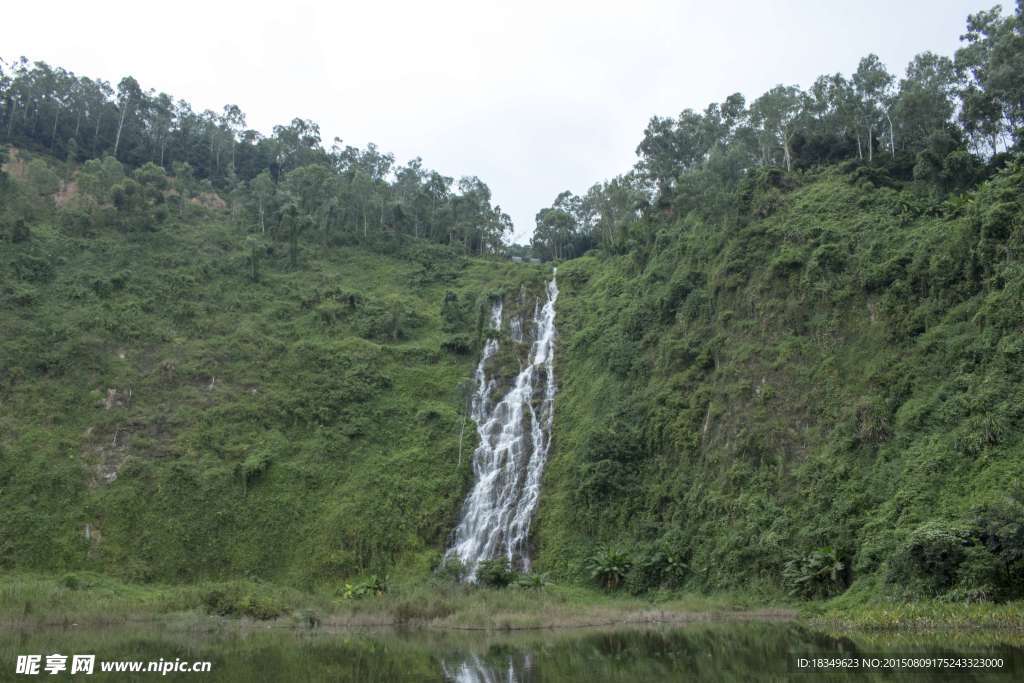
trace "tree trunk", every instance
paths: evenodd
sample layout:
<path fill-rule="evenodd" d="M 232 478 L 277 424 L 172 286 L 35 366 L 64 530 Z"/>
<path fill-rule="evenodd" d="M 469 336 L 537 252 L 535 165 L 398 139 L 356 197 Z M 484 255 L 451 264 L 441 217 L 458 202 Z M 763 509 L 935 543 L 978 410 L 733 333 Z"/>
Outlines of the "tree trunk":
<path fill-rule="evenodd" d="M 56 136 L 59 117 L 60 109 L 59 103 L 58 105 L 55 114 L 54 122 L 51 134 L 51 155 L 55 150 Z"/>
<path fill-rule="evenodd" d="M 890 131 L 890 138 L 891 156 L 894 161 L 895 158 L 895 145 L 894 130 L 892 121 L 890 115 L 888 111 L 886 111 L 886 117 L 889 125 Z"/>
<path fill-rule="evenodd" d="M 863 160 L 863 153 L 862 148 L 861 137 L 858 130 L 856 134 L 858 154 L 858 160 Z"/>
<path fill-rule="evenodd" d="M 873 161 L 873 126 L 868 126 L 868 139 L 867 141 L 868 145 L 868 159 L 869 163 Z"/>
<path fill-rule="evenodd" d="M 113 152 L 113 155 L 116 160 L 119 144 L 126 116 L 128 102 L 126 100 L 122 107 L 121 116 L 115 139 L 115 144 Z"/>
<path fill-rule="evenodd" d="M 100 130 L 102 118 L 102 111 L 101 109 L 97 116 L 96 126 L 92 143 L 94 156 L 98 151 L 98 137 Z"/>
<path fill-rule="evenodd" d="M 780 129 L 781 136 L 782 136 L 784 151 L 784 159 L 788 173 L 791 171 L 791 155 L 789 143 L 789 138 L 786 134 L 785 131 Z"/>
<path fill-rule="evenodd" d="M 8 141 L 10 141 L 14 119 L 17 111 L 17 100 L 12 100 L 11 108 L 9 114 L 7 131 L 7 135 Z"/>

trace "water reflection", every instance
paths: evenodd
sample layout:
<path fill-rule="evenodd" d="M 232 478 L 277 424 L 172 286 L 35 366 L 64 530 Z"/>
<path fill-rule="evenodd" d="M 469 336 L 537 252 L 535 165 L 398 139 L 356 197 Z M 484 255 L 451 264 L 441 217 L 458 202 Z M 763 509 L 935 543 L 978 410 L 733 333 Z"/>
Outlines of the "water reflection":
<path fill-rule="evenodd" d="M 532 667 L 531 657 L 529 653 L 525 653 L 518 656 L 509 655 L 503 663 L 485 661 L 478 653 L 468 653 L 462 657 L 460 661 L 442 661 L 442 669 L 444 680 L 454 683 L 516 683 L 527 680 Z"/>
<path fill-rule="evenodd" d="M 1001 681 L 1024 680 L 1024 636 L 1000 632 L 957 632 L 933 634 L 826 634 L 791 623 L 719 623 L 691 625 L 683 628 L 604 631 L 545 631 L 505 634 L 428 631 L 302 631 L 282 629 L 245 629 L 233 624 L 213 631 L 127 627 L 85 631 L 74 628 L 26 631 L 0 631 L 0 680 L 12 679 L 18 654 L 94 653 L 99 660 L 208 660 L 214 663 L 210 674 L 104 674 L 99 670 L 87 680 L 105 681 L 356 681 L 444 681 L 472 683 L 527 683 L 552 681 L 586 683 L 638 681 L 790 681 L 849 680 L 849 676 L 801 673 L 794 664 L 799 656 L 989 657 L 1004 660 L 1002 669 L 949 672 L 857 672 L 856 680 L 942 680 Z M 49 680 L 61 680 L 61 676 L 45 676 Z"/>

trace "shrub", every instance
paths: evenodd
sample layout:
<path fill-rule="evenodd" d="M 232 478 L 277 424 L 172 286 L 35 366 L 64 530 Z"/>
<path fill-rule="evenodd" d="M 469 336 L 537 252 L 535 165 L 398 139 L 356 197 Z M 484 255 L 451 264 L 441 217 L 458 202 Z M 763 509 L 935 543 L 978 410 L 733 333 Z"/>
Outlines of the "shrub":
<path fill-rule="evenodd" d="M 202 596 L 201 601 L 209 613 L 224 616 L 246 616 L 262 620 L 273 619 L 281 615 L 286 611 L 285 607 L 269 596 L 256 594 L 249 591 L 243 591 L 239 586 L 226 586 L 208 591 Z"/>
<path fill-rule="evenodd" d="M 547 574 L 524 573 L 518 576 L 516 580 L 516 586 L 522 589 L 533 590 L 541 590 L 550 585 Z"/>
<path fill-rule="evenodd" d="M 919 525 L 910 535 L 904 546 L 894 559 L 887 578 L 892 583 L 914 582 L 926 592 L 939 593 L 952 587 L 957 581 L 958 570 L 966 555 L 965 550 L 970 543 L 967 530 L 959 526 L 942 521 L 932 520 Z"/>
<path fill-rule="evenodd" d="M 60 585 L 72 591 L 85 590 L 90 588 L 93 586 L 93 582 L 87 577 L 80 574 L 72 573 L 67 573 L 60 580 Z"/>
<path fill-rule="evenodd" d="M 388 590 L 386 577 L 382 578 L 376 575 L 371 575 L 365 579 L 354 584 L 350 583 L 346 583 L 342 592 L 343 599 L 360 599 L 366 597 L 378 597 L 384 595 Z"/>
<path fill-rule="evenodd" d="M 633 561 L 624 549 L 601 545 L 593 555 L 588 558 L 586 563 L 592 578 L 603 588 L 607 590 L 616 590 L 621 587 L 626 577 L 633 565 Z"/>
<path fill-rule="evenodd" d="M 457 557 L 450 557 L 442 561 L 435 571 L 438 577 L 456 583 L 462 583 L 466 578 L 468 573 L 465 564 Z"/>
<path fill-rule="evenodd" d="M 637 595 L 659 588 L 675 588 L 680 586 L 686 575 L 687 566 L 682 554 L 677 551 L 668 543 L 662 543 L 657 546 L 644 552 L 638 554 L 637 560 L 633 565 L 627 575 L 624 584 L 625 589 L 632 594 Z"/>
<path fill-rule="evenodd" d="M 496 558 L 494 559 L 482 561 L 477 568 L 476 579 L 479 584 L 487 587 L 496 588 L 502 588 L 506 587 L 512 583 L 516 576 L 514 572 L 512 571 L 508 560 L 504 558 Z"/>
<path fill-rule="evenodd" d="M 847 563 L 842 561 L 837 550 L 832 547 L 822 547 L 813 550 L 807 555 L 789 560 L 784 566 L 783 579 L 791 595 L 811 599 L 828 597 L 843 591 L 848 584 Z"/>
<path fill-rule="evenodd" d="M 9 230 L 10 236 L 10 241 L 14 243 L 27 242 L 31 237 L 31 231 L 25 220 L 20 218 L 11 222 Z"/>
<path fill-rule="evenodd" d="M 444 600 L 428 600 L 424 598 L 416 598 L 405 600 L 396 605 L 393 611 L 393 615 L 398 622 L 403 623 L 414 621 L 429 621 L 437 619 L 442 619 L 454 613 L 454 608 Z"/>
<path fill-rule="evenodd" d="M 1019 493 L 999 502 L 976 509 L 973 527 L 978 541 L 992 560 L 991 579 L 996 599 L 1018 599 L 1024 596 L 1024 506 Z"/>
<path fill-rule="evenodd" d="M 471 337 L 465 334 L 457 334 L 450 336 L 443 341 L 441 345 L 442 350 L 459 355 L 467 355 L 473 351 L 473 343 Z"/>
<path fill-rule="evenodd" d="M 238 470 L 239 475 L 246 489 L 258 481 L 270 467 L 272 460 L 271 454 L 265 451 L 257 451 L 247 456 L 245 460 L 240 463 Z"/>

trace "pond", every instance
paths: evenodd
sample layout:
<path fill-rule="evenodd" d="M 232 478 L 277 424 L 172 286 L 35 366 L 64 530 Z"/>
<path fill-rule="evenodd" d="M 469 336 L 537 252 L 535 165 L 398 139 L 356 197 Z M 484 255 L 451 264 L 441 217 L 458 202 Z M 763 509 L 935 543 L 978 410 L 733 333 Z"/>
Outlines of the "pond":
<path fill-rule="evenodd" d="M 284 681 L 358 681 L 364 683 L 403 681 L 511 682 L 542 681 L 574 682 L 695 681 L 944 680 L 1001 681 L 1024 680 L 1024 637 L 1004 632 L 865 634 L 826 634 L 795 623 L 717 622 L 676 627 L 496 633 L 490 632 L 421 630 L 296 630 L 228 625 L 211 630 L 162 629 L 153 624 L 85 630 L 73 627 L 30 631 L 0 630 L 0 680 L 177 681 L 279 682 Z M 137 673 L 101 671 L 110 662 L 157 664 L 157 671 Z M 69 675 L 74 655 L 94 655 L 93 673 Z M 842 664 L 853 674 L 822 673 L 800 665 L 800 661 Z M 19 657 L 39 655 L 37 675 L 16 675 Z M 55 675 L 47 674 L 48 655 L 66 656 L 66 668 Z M 209 662 L 209 672 L 182 671 L 198 662 Z M 971 668 L 938 670 L 939 663 Z"/>

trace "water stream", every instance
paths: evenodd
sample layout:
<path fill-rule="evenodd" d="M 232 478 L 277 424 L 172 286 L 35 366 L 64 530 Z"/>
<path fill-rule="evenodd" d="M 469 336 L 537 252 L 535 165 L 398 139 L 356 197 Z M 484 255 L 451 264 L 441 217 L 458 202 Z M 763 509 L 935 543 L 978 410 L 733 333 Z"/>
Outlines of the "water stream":
<path fill-rule="evenodd" d="M 530 324 L 526 329 L 520 320 L 509 321 L 512 341 L 521 344 L 530 334 L 533 339 L 527 360 L 507 391 L 496 402 L 493 398 L 499 380 L 489 374 L 491 361 L 500 348 L 495 336 L 486 341 L 475 375 L 476 384 L 471 406 L 471 416 L 477 427 L 479 444 L 472 457 L 475 484 L 463 504 L 462 515 L 446 558 L 457 557 L 463 564 L 471 581 L 481 561 L 505 556 L 514 569 L 528 571 L 530 564 L 527 546 L 530 524 L 539 499 L 541 477 L 549 449 L 556 386 L 554 370 L 555 304 L 559 293 L 554 274 L 546 289 L 546 301 L 536 303 Z M 503 306 L 499 300 L 492 308 L 491 325 L 493 330 L 501 330 Z"/>

